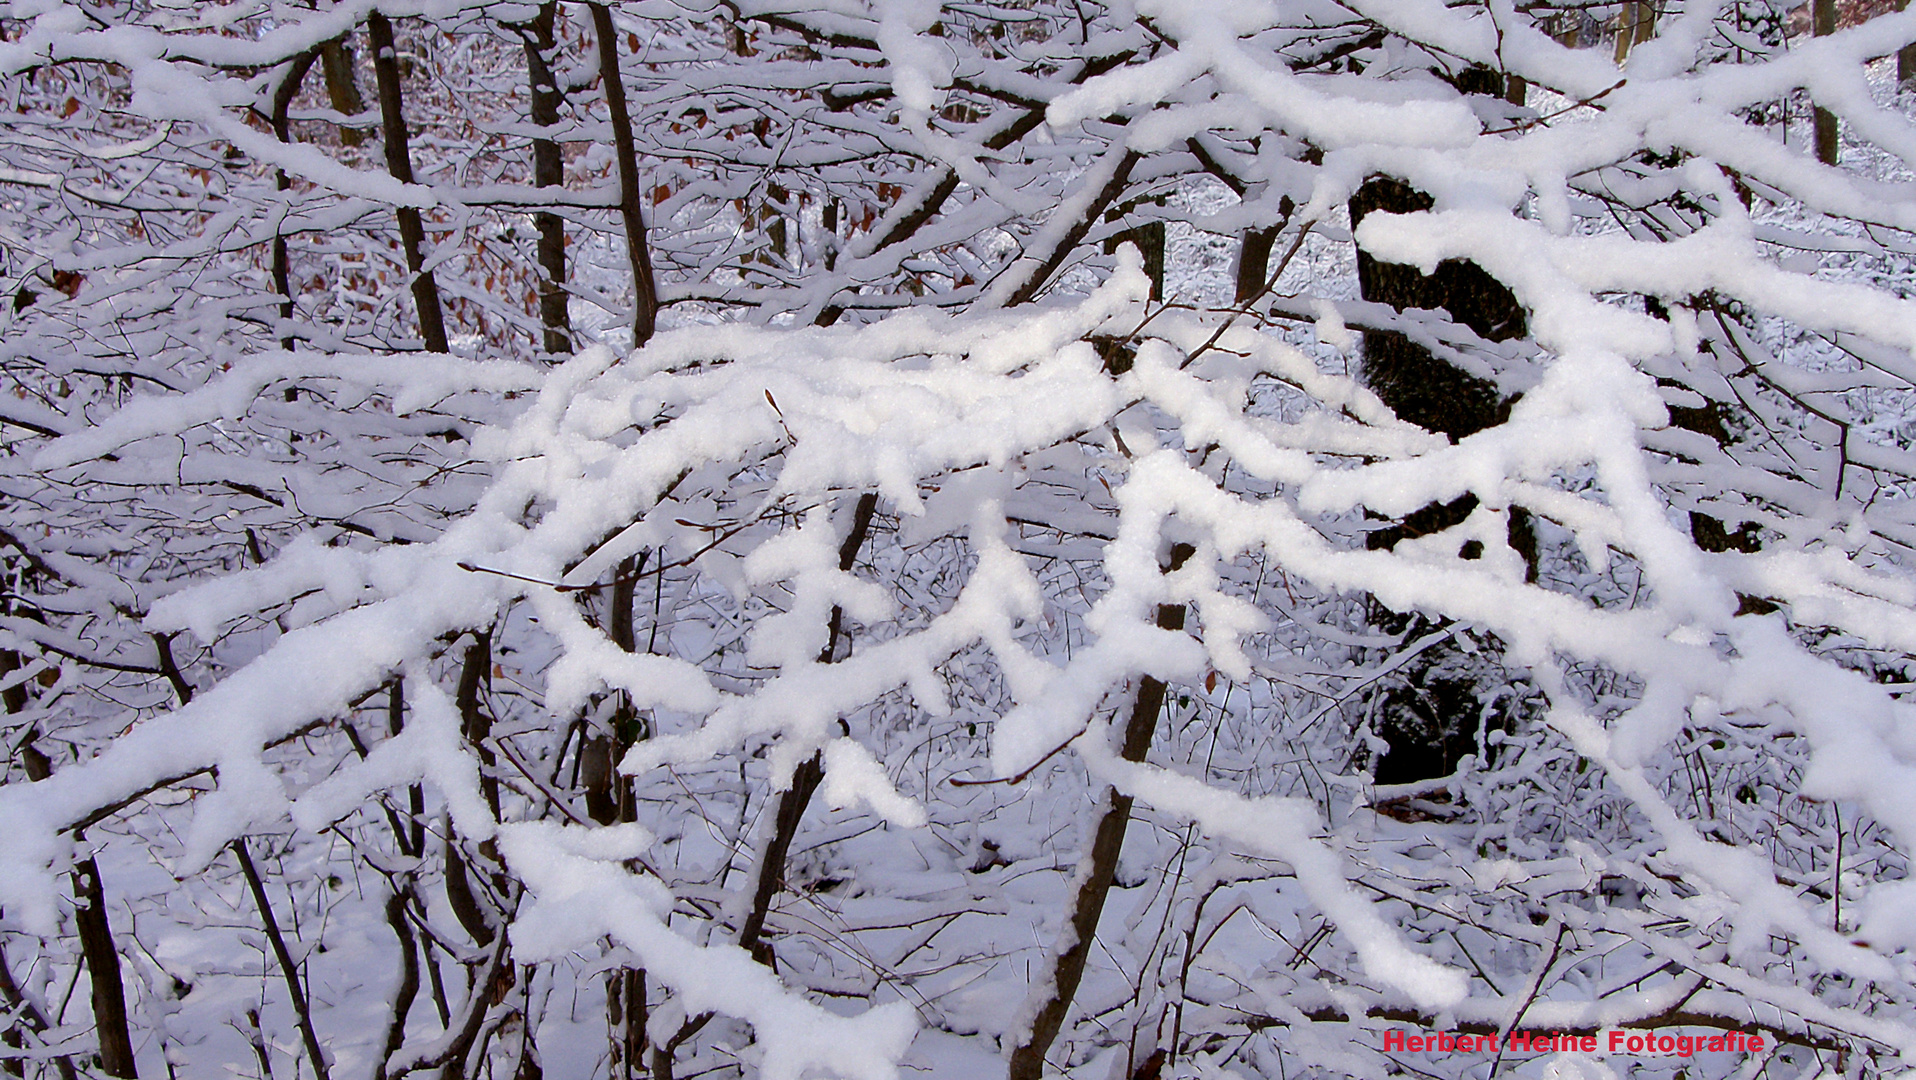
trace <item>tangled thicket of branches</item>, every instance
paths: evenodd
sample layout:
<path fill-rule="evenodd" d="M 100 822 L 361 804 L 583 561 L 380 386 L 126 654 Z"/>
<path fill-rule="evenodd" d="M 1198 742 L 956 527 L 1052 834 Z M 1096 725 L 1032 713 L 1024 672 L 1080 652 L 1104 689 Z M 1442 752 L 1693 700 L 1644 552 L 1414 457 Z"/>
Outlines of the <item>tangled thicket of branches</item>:
<path fill-rule="evenodd" d="M 1916 73 L 1916 11 L 1847 26 L 1820 0 L 1803 35 L 1771 0 L 1568 5 L 1378 0 L 1094 0 L 220 4 L 14 0 L 2 10 L 0 406 L 0 704 L 0 1067 L 20 1076 L 877 1077 L 1478 1076 L 1545 1063 L 1388 1050 L 1378 1029 L 1744 1029 L 1768 1036 L 1760 1054 L 1549 1066 L 1676 1076 L 1887 1076 L 1916 1058 L 1916 888 L 1907 879 L 1916 790 L 1916 502 L 1916 132 L 1897 82 Z"/>

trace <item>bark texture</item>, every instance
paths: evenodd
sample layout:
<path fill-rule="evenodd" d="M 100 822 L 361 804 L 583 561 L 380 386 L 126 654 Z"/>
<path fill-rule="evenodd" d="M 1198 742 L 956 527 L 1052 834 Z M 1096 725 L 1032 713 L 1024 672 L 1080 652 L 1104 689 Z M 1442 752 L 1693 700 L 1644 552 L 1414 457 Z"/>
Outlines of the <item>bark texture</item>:
<path fill-rule="evenodd" d="M 403 111 L 402 82 L 392 25 L 384 15 L 375 10 L 368 15 L 369 36 L 374 50 L 374 67 L 380 100 L 386 159 L 389 175 L 405 184 L 414 183 L 407 128 Z M 449 348 L 438 286 L 432 273 L 425 269 L 425 238 L 422 217 L 416 207 L 402 206 L 396 210 L 406 262 L 411 276 L 410 286 L 425 347 L 430 352 L 447 353 Z"/>
<path fill-rule="evenodd" d="M 1055 954 L 1050 991 L 1039 1004 L 1024 1039 L 1013 1047 L 1007 1080 L 1041 1080 L 1046 1056 L 1066 1018 L 1085 971 L 1108 893 L 1113 883 L 1134 800 L 1107 786 L 1092 834 L 1091 845 L 1081 858 L 1067 939 Z M 1147 755 L 1165 699 L 1166 683 L 1147 675 L 1141 679 L 1125 729 L 1121 755 L 1126 761 L 1141 762 Z M 1156 625 L 1167 630 L 1183 630 L 1186 618 L 1186 606 L 1162 604 L 1156 610 Z M 1191 546 L 1180 544 L 1173 547 L 1164 571 L 1175 571 L 1195 552 Z"/>
<path fill-rule="evenodd" d="M 626 93 L 620 71 L 616 32 L 610 10 L 603 3 L 588 3 L 597 41 L 601 80 L 611 116 L 619 175 L 620 205 L 634 285 L 633 347 L 647 343 L 656 330 L 658 298 L 643 215 L 636 153 Z"/>
<path fill-rule="evenodd" d="M 541 271 L 539 309 L 544 332 L 543 347 L 548 354 L 563 355 L 571 352 L 572 336 L 568 307 L 563 220 L 555 212 L 541 211 L 534 215 L 538 235 L 537 258 Z M 530 92 L 531 122 L 549 133 L 558 122 L 561 97 L 550 63 L 555 47 L 556 0 L 549 0 L 539 8 L 537 16 L 523 28 Z M 563 163 L 559 144 L 548 136 L 533 139 L 533 182 L 539 188 L 558 187 L 563 185 Z"/>
<path fill-rule="evenodd" d="M 1471 639 L 1480 648 L 1466 648 L 1458 639 L 1459 633 L 1423 651 L 1394 678 L 1380 682 L 1367 702 L 1374 729 L 1390 748 L 1374 765 L 1377 784 L 1402 784 L 1449 775 L 1463 756 L 1476 750 L 1489 701 L 1505 703 L 1492 709 L 1491 723 L 1507 723 L 1510 696 L 1499 691 L 1509 681 L 1494 641 Z M 1366 332 L 1362 375 L 1366 384 L 1403 419 L 1458 440 L 1502 422 L 1510 409 L 1491 382 L 1457 368 L 1400 332 Z M 1378 261 L 1360 248 L 1356 258 L 1362 298 L 1398 309 L 1441 311 L 1489 342 L 1511 340 L 1528 334 L 1527 313 L 1512 292 L 1476 264 L 1462 259 L 1445 260 L 1429 275 L 1412 266 Z M 1369 549 L 1390 549 L 1403 540 L 1435 534 L 1460 524 L 1479 508 L 1476 496 L 1468 494 L 1447 503 L 1432 503 L 1367 535 Z M 1371 212 L 1414 213 L 1432 209 L 1433 199 L 1395 177 L 1374 177 L 1361 186 L 1349 203 L 1353 229 Z M 1373 604 L 1373 622 L 1410 641 L 1445 627 Z M 1519 509 L 1508 517 L 1507 543 L 1526 557 L 1532 581 L 1536 573 L 1536 542 L 1530 517 Z M 1510 91 L 1502 75 L 1487 68 L 1469 68 L 1455 79 L 1462 92 L 1502 97 Z M 1463 558 L 1482 553 L 1474 540 L 1459 548 Z"/>

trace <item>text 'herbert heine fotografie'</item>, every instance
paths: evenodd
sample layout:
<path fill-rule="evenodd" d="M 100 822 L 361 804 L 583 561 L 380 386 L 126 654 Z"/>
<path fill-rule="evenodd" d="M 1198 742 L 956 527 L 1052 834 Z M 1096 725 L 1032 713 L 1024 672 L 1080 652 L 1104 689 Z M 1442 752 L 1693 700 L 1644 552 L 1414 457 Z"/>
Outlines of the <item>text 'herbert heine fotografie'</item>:
<path fill-rule="evenodd" d="M 1737 1031 L 1719 1032 L 1705 1035 L 1677 1034 L 1627 1029 L 1610 1029 L 1592 1034 L 1540 1031 L 1512 1031 L 1505 1039 L 1496 1034 L 1472 1034 L 1410 1030 L 1399 1028 L 1381 1031 L 1381 1049 L 1387 1052 L 1432 1053 L 1546 1053 L 1569 1052 L 1691 1057 L 1698 1054 L 1733 1052 L 1742 1053 L 1761 1052 L 1767 1043 L 1763 1035 Z"/>

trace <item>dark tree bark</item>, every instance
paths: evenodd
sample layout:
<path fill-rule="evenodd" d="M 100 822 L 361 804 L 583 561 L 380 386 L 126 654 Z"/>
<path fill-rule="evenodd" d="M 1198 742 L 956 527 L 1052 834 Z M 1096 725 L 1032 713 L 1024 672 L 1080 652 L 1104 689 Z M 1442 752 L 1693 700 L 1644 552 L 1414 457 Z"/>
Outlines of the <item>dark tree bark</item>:
<path fill-rule="evenodd" d="M 758 865 L 753 884 L 753 901 L 735 942 L 768 967 L 775 965 L 771 949 L 763 939 L 764 924 L 771 905 L 784 882 L 785 862 L 805 810 L 823 778 L 822 757 L 815 755 L 796 769 L 789 789 L 776 796 L 773 834 Z M 849 573 L 867 536 L 876 506 L 876 492 L 863 493 L 854 507 L 852 526 L 839 549 L 839 569 Z M 711 1020 L 710 1012 L 688 1019 L 667 1043 L 652 1050 L 652 1080 L 673 1080 L 675 1050 Z M 819 664 L 835 663 L 843 628 L 843 610 L 835 604 L 828 621 L 827 642 L 818 659 Z"/>
<path fill-rule="evenodd" d="M 386 159 L 389 174 L 404 184 L 415 183 L 409 151 L 409 135 L 404 117 L 401 78 L 392 26 L 387 17 L 375 10 L 368 15 L 369 36 L 374 52 L 374 67 L 380 100 Z M 433 273 L 425 269 L 425 238 L 422 219 L 417 207 L 398 207 L 397 212 L 404 254 L 412 279 L 410 286 L 426 350 L 441 353 L 449 352 L 440 296 Z"/>
<path fill-rule="evenodd" d="M 534 215 L 538 234 L 537 255 L 542 274 L 539 289 L 539 304 L 544 333 L 544 351 L 558 356 L 571 352 L 572 338 L 569 318 L 563 221 L 556 213 L 542 211 Z M 551 57 L 555 48 L 556 0 L 549 0 L 539 8 L 537 17 L 523 27 L 530 89 L 531 122 L 548 132 L 558 123 L 561 95 L 551 68 Z M 559 144 L 548 136 L 533 139 L 533 179 L 536 187 L 557 187 L 563 184 L 563 163 Z"/>
<path fill-rule="evenodd" d="M 816 755 L 796 769 L 790 788 L 778 797 L 774 833 L 758 868 L 752 906 L 742 926 L 736 943 L 769 967 L 773 958 L 762 940 L 764 921 L 783 880 L 785 862 L 805 809 L 823 778 L 822 759 Z M 866 492 L 855 505 L 852 526 L 839 550 L 839 570 L 849 572 L 867 536 L 876 505 L 876 492 Z M 818 659 L 823 665 L 837 662 L 837 648 L 842 632 L 843 610 L 834 604 L 828 623 L 828 640 Z"/>
<path fill-rule="evenodd" d="M 287 947 L 259 874 L 248 849 L 244 837 L 233 840 L 230 846 L 234 852 L 260 914 L 265 933 L 283 977 L 311 1065 L 318 1080 L 329 1080 L 330 1070 L 312 1023 L 309 1005 L 300 981 L 297 967 Z"/>
<path fill-rule="evenodd" d="M 496 774 L 497 756 L 488 744 L 492 720 L 480 697 L 491 666 L 491 631 L 475 631 L 464 656 L 455 702 L 462 721 L 462 734 L 480 761 L 480 789 L 495 820 L 499 817 L 499 786 Z M 495 911 L 473 887 L 472 875 L 484 872 L 483 867 L 467 861 L 456 837 L 449 828 L 445 846 L 447 899 L 463 928 L 483 947 L 491 944 L 498 935 Z M 480 862 L 497 862 L 496 853 L 490 840 L 479 844 Z"/>
<path fill-rule="evenodd" d="M 1815 155 L 1820 163 L 1831 166 L 1838 165 L 1840 158 L 1839 120 L 1833 113 L 1819 106 L 1813 112 Z M 1814 36 L 1821 37 L 1833 34 L 1836 28 L 1836 15 L 1835 0 L 1812 0 L 1812 27 Z"/>
<path fill-rule="evenodd" d="M 600 824 L 629 823 L 637 819 L 632 783 L 617 772 L 617 764 L 633 744 L 649 736 L 645 726 L 626 693 L 620 691 L 613 712 L 613 730 L 608 733 L 589 733 L 580 744 L 587 814 Z M 612 1037 L 610 1060 L 612 1080 L 632 1080 L 644 1072 L 648 1045 L 647 1034 L 648 1004 L 644 969 L 623 968 L 607 973 L 607 1020 Z M 605 622 L 608 635 L 623 652 L 635 653 L 634 608 L 637 586 L 648 557 L 641 555 L 626 558 L 616 565 Z"/>
<path fill-rule="evenodd" d="M 350 33 L 319 46 L 323 72 L 330 102 L 335 112 L 347 117 L 357 116 L 366 110 L 357 82 L 355 60 Z M 342 146 L 359 146 L 365 136 L 357 127 L 341 126 L 339 132 Z"/>
<path fill-rule="evenodd" d="M 1916 82 L 1916 44 L 1905 45 L 1898 53 L 1898 85 L 1908 85 Z M 1897 11 L 1906 10 L 1909 0 L 1898 0 Z"/>
<path fill-rule="evenodd" d="M 1378 734 L 1391 748 L 1374 765 L 1378 784 L 1406 783 L 1449 775 L 1462 755 L 1475 751 L 1480 730 L 1483 695 L 1504 677 L 1495 646 L 1474 652 L 1452 640 L 1425 650 L 1392 681 L 1378 685 L 1372 696 Z M 1453 366 L 1399 332 L 1366 332 L 1362 375 L 1366 384 L 1403 419 L 1458 440 L 1502 422 L 1510 408 L 1491 383 Z M 1398 309 L 1440 310 L 1488 341 L 1512 340 L 1528 334 L 1527 314 L 1511 291 L 1474 263 L 1457 259 L 1444 261 L 1428 276 L 1415 267 L 1379 261 L 1360 249 L 1356 256 L 1362 298 Z M 1390 549 L 1403 540 L 1438 533 L 1464 522 L 1478 507 L 1477 497 L 1467 494 L 1448 503 L 1431 504 L 1365 537 L 1368 549 Z M 1412 213 L 1431 209 L 1431 197 L 1394 178 L 1377 176 L 1365 182 L 1349 202 L 1353 229 L 1371 212 Z M 1514 509 L 1508 519 L 1508 544 L 1526 557 L 1529 578 L 1535 579 L 1537 546 L 1530 515 Z M 1503 97 L 1509 90 L 1502 75 L 1490 69 L 1474 66 L 1454 80 L 1461 92 Z M 1387 631 L 1413 636 L 1438 628 L 1417 617 L 1386 611 L 1374 604 L 1374 619 Z M 1471 558 L 1474 542 L 1459 551 Z"/>
<path fill-rule="evenodd" d="M 276 138 L 283 144 L 291 144 L 289 106 L 319 54 L 310 50 L 293 58 L 273 95 L 271 122 Z M 279 341 L 283 350 L 292 351 L 295 342 L 290 329 L 295 312 L 289 264 L 289 253 L 283 229 L 276 229 L 272 244 L 272 276 L 276 290 L 282 298 L 280 305 L 281 333 Z M 276 189 L 282 193 L 291 189 L 291 181 L 284 169 L 275 169 Z M 293 391 L 289 388 L 286 392 L 289 400 Z"/>
<path fill-rule="evenodd" d="M 1364 336 L 1364 382 L 1402 418 L 1457 440 L 1500 422 L 1508 414 L 1493 385 L 1438 358 L 1400 333 L 1372 331 Z M 1358 249 L 1357 269 L 1361 294 L 1366 301 L 1386 303 L 1397 309 L 1441 310 L 1489 341 L 1517 338 L 1527 333 L 1527 317 L 1512 293 L 1471 261 L 1446 260 L 1429 276 L 1411 266 L 1383 262 Z M 1371 212 L 1412 213 L 1431 209 L 1431 198 L 1395 178 L 1376 177 L 1363 184 L 1349 202 L 1353 229 Z"/>
<path fill-rule="evenodd" d="M 138 1077 L 130 1036 L 123 981 L 96 860 L 89 857 L 77 863 L 71 875 L 75 896 L 80 902 L 75 911 L 75 921 L 89 975 L 92 1002 L 103 1070 L 110 1076 L 124 1078 Z M 84 838 L 80 830 L 74 830 L 76 842 Z"/>
<path fill-rule="evenodd" d="M 104 899 L 103 890 L 96 860 L 89 856 L 77 862 L 69 877 L 76 902 L 74 918 L 84 962 L 87 967 L 102 1069 L 111 1077 L 137 1078 L 126 1009 L 123 978 Z M 30 742 L 21 750 L 28 779 L 39 782 L 51 775 L 51 760 Z M 74 841 L 84 842 L 84 830 L 75 829 Z"/>
<path fill-rule="evenodd" d="M 593 18 L 601 79 L 611 116 L 619 175 L 620 203 L 635 294 L 633 347 L 643 346 L 656 331 L 658 297 L 644 222 L 636 153 L 627 98 L 620 71 L 616 33 L 610 10 L 603 3 L 589 2 L 587 6 Z"/>
<path fill-rule="evenodd" d="M 498 819 L 500 808 L 499 784 L 496 774 L 497 758 L 489 743 L 492 719 L 482 700 L 482 695 L 489 683 L 492 661 L 492 632 L 488 630 L 474 632 L 463 660 L 455 700 L 462 722 L 463 734 L 480 761 L 480 788 L 493 818 Z"/>
<path fill-rule="evenodd" d="M 388 1062 L 404 1043 L 405 1026 L 420 985 L 420 967 L 413 933 L 405 910 L 407 901 L 403 893 L 396 889 L 388 898 L 384 908 L 386 920 L 400 942 L 401 974 L 385 1036 L 382 1053 L 374 1072 L 375 1080 L 386 1080 Z"/>
<path fill-rule="evenodd" d="M 1243 234 L 1236 267 L 1234 301 L 1240 305 L 1256 299 L 1264 290 L 1272 249 L 1281 227 L 1247 229 Z"/>
<path fill-rule="evenodd" d="M 1103 246 L 1106 254 L 1114 253 L 1122 243 L 1131 243 L 1137 246 L 1143 258 L 1145 271 L 1151 282 L 1150 299 L 1161 301 L 1164 297 L 1165 267 L 1167 232 L 1165 223 L 1161 221 L 1143 223 L 1110 237 Z"/>
<path fill-rule="evenodd" d="M 1069 944 L 1055 956 L 1050 993 L 1039 1007 L 1026 1038 L 1012 1049 L 1007 1080 L 1040 1080 L 1044 1071 L 1045 1057 L 1062 1026 L 1080 984 L 1117 866 L 1133 806 L 1132 798 L 1107 787 L 1088 849 L 1081 860 L 1077 891 L 1073 899 Z M 1167 685 L 1148 675 L 1142 678 L 1126 725 L 1121 755 L 1125 761 L 1140 762 L 1146 758 L 1164 702 Z M 1185 605 L 1160 604 L 1156 610 L 1156 624 L 1165 630 L 1183 630 L 1186 617 Z M 1178 570 L 1195 551 L 1190 545 L 1174 545 L 1164 569 L 1166 573 Z"/>

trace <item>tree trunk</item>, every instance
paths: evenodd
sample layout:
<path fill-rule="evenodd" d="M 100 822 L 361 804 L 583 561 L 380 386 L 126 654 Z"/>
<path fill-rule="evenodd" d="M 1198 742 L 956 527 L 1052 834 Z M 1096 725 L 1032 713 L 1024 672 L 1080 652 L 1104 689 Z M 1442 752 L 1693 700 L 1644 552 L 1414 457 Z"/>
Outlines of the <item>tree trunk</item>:
<path fill-rule="evenodd" d="M 560 187 L 563 182 L 563 163 L 559 144 L 549 137 L 551 128 L 558 123 L 561 98 L 549 61 L 555 47 L 556 0 L 549 0 L 540 7 L 536 18 L 523 28 L 530 89 L 530 111 L 532 123 L 546 131 L 548 136 L 533 139 L 533 180 L 536 187 Z M 534 214 L 538 233 L 537 256 L 542 273 L 539 289 L 539 308 L 544 331 L 544 349 L 548 354 L 565 355 L 571 351 L 572 338 L 569 318 L 563 221 L 555 212 L 543 211 Z"/>
<path fill-rule="evenodd" d="M 294 57 L 273 95 L 271 123 L 276 137 L 282 144 L 291 144 L 289 116 L 290 105 L 318 54 L 310 50 Z M 295 314 L 289 262 L 289 252 L 282 227 L 276 227 L 272 247 L 272 274 L 275 288 L 282 298 L 280 306 L 281 332 L 280 343 L 283 350 L 292 351 L 295 342 L 290 329 Z M 275 169 L 276 190 L 283 193 L 291 189 L 291 181 L 284 169 Z M 293 391 L 289 388 L 286 392 L 290 401 Z"/>
<path fill-rule="evenodd" d="M 17 1010 L 18 1018 L 0 1041 L 13 1048 L 25 1045 L 20 1028 L 42 1033 L 53 1026 L 44 1012 L 17 984 L 2 952 L 0 952 L 0 1003 L 10 1010 Z M 30 741 L 20 748 L 29 781 L 45 779 L 51 772 L 50 760 Z M 17 685 L 0 692 L 7 714 L 18 714 L 28 705 L 28 695 L 23 685 Z M 0 678 L 10 674 L 20 668 L 19 653 L 10 649 L 0 650 Z M 53 1059 L 63 1080 L 73 1080 L 75 1070 L 70 1057 L 61 1055 Z M 14 1075 L 23 1075 L 24 1070 L 10 1058 L 7 1071 Z M 93 875 L 97 881 L 97 867 Z"/>
<path fill-rule="evenodd" d="M 88 974 L 102 1069 L 110 1076 L 122 1078 L 138 1077 L 130 1037 L 122 974 L 107 912 L 97 862 L 92 856 L 76 862 L 70 878 L 76 905 L 74 920 Z M 25 770 L 30 780 L 39 781 L 51 775 L 51 761 L 35 746 L 28 742 L 22 753 Z M 75 843 L 84 841 L 84 830 L 74 830 Z"/>
<path fill-rule="evenodd" d="M 1654 35 L 1656 19 L 1656 6 L 1647 0 L 1631 0 L 1623 5 L 1619 18 L 1615 58 L 1617 64 L 1623 65 L 1632 46 L 1650 41 Z"/>
<path fill-rule="evenodd" d="M 1371 332 L 1364 335 L 1364 381 L 1399 417 L 1457 440 L 1500 422 L 1505 411 L 1493 385 L 1438 358 L 1397 332 Z M 1381 262 L 1359 248 L 1356 258 L 1361 296 L 1368 301 L 1387 304 L 1400 311 L 1410 309 L 1443 310 L 1488 340 L 1499 341 L 1524 335 L 1528 320 L 1511 292 L 1473 263 L 1461 260 L 1446 260 L 1429 276 L 1408 265 Z M 1363 183 L 1348 205 L 1354 230 L 1371 211 L 1405 214 L 1430 210 L 1433 200 L 1394 177 L 1375 177 Z"/>
<path fill-rule="evenodd" d="M 1273 227 L 1264 229 L 1247 229 L 1242 236 L 1240 251 L 1237 262 L 1234 301 L 1239 304 L 1250 302 L 1264 290 L 1270 255 L 1281 228 Z"/>
<path fill-rule="evenodd" d="M 1905 46 L 1898 51 L 1898 84 L 1905 86 L 1916 83 L 1916 43 Z M 1906 10 L 1909 0 L 1898 0 L 1897 11 Z"/>
<path fill-rule="evenodd" d="M 631 746 L 649 735 L 628 695 L 620 690 L 613 716 L 613 730 L 609 736 L 590 737 L 582 746 L 582 754 L 589 749 L 603 756 L 586 789 L 587 813 L 602 824 L 635 822 L 636 806 L 631 782 L 617 773 L 617 764 Z M 607 1020 L 612 1037 L 610 1059 L 612 1080 L 633 1080 L 644 1072 L 648 1042 L 646 1031 L 649 1012 L 644 969 L 623 968 L 607 973 Z M 637 584 L 647 559 L 644 555 L 625 558 L 615 566 L 606 621 L 608 635 L 623 652 L 635 653 L 634 606 Z"/>
<path fill-rule="evenodd" d="M 1068 944 L 1056 952 L 1048 995 L 1039 1005 L 1023 1040 L 1013 1048 L 1007 1080 L 1041 1080 L 1045 1057 L 1062 1026 L 1079 987 L 1114 876 L 1133 805 L 1132 798 L 1106 786 L 1089 847 L 1079 862 L 1070 926 L 1066 932 Z M 1127 724 L 1121 754 L 1125 761 L 1140 762 L 1146 758 L 1164 702 L 1167 685 L 1151 676 L 1142 677 Z M 1159 628 L 1182 631 L 1186 616 L 1185 605 L 1160 604 L 1155 613 Z M 1164 572 L 1176 571 L 1195 552 L 1191 545 L 1174 545 Z"/>
<path fill-rule="evenodd" d="M 409 137 L 403 113 L 401 80 L 392 26 L 387 17 L 375 10 L 368 15 L 369 36 L 374 50 L 374 68 L 379 91 L 387 168 L 392 177 L 406 184 L 414 183 L 409 148 Z M 417 207 L 401 206 L 396 209 L 407 266 L 412 276 L 411 289 L 426 350 L 443 354 L 449 351 L 439 292 L 433 274 L 425 269 L 423 222 Z"/>
<path fill-rule="evenodd" d="M 1377 784 L 1404 783 L 1450 775 L 1461 755 L 1474 750 L 1482 720 L 1481 697 L 1491 683 L 1505 679 L 1494 643 L 1481 640 L 1474 656 L 1453 639 L 1424 650 L 1393 679 L 1376 685 L 1369 698 L 1378 734 L 1390 748 L 1374 765 Z M 1362 374 L 1364 382 L 1403 419 L 1458 440 L 1502 422 L 1509 411 L 1493 384 L 1441 360 L 1400 332 L 1366 332 Z M 1362 297 L 1398 309 L 1441 310 L 1488 341 L 1510 340 L 1527 334 L 1527 314 L 1511 291 L 1471 261 L 1448 259 L 1427 276 L 1412 266 L 1381 262 L 1359 249 L 1356 262 Z M 1391 549 L 1401 540 L 1437 533 L 1460 524 L 1479 507 L 1476 496 L 1467 494 L 1449 503 L 1431 504 L 1365 537 L 1368 549 Z M 1376 176 L 1362 185 L 1349 204 L 1353 230 L 1370 212 L 1413 213 L 1431 209 L 1431 197 L 1394 178 Z M 1524 556 L 1534 579 L 1536 544 L 1530 515 L 1515 511 L 1508 517 L 1508 544 Z M 1507 88 L 1502 77 L 1486 68 L 1473 68 L 1458 78 L 1466 93 L 1502 96 Z M 1436 628 L 1416 618 L 1374 606 L 1373 617 L 1387 631 L 1413 636 Z"/>
<path fill-rule="evenodd" d="M 1165 223 L 1161 221 L 1141 223 L 1105 240 L 1104 249 L 1106 254 L 1113 254 L 1120 245 L 1127 242 L 1136 245 L 1143 257 L 1144 269 L 1151 282 L 1150 299 L 1161 301 L 1164 297 L 1166 244 L 1167 240 Z"/>
<path fill-rule="evenodd" d="M 70 876 L 76 901 L 75 922 L 90 980 L 90 990 L 103 1070 L 111 1077 L 137 1078 L 126 1009 L 123 977 L 104 898 L 102 885 L 96 859 L 89 857 L 77 863 Z M 83 832 L 75 830 L 75 841 L 84 840 Z"/>
<path fill-rule="evenodd" d="M 603 3 L 591 2 L 587 4 L 594 23 L 602 84 L 611 116 L 619 174 L 620 203 L 634 288 L 633 348 L 643 346 L 656 331 L 658 298 L 643 217 L 636 154 L 627 99 L 620 71 L 616 34 L 611 13 Z"/>
<path fill-rule="evenodd" d="M 1839 126 L 1837 116 L 1818 105 L 1813 113 L 1815 154 L 1818 161 L 1829 166 L 1838 165 L 1840 158 Z M 1812 0 L 1813 36 L 1822 37 L 1834 34 L 1836 27 L 1835 0 Z"/>
<path fill-rule="evenodd" d="M 823 779 L 821 755 L 816 755 L 796 768 L 789 788 L 776 797 L 773 833 L 756 868 L 752 905 L 734 942 L 770 968 L 775 960 L 768 945 L 762 940 L 763 926 L 771 905 L 784 882 L 785 861 L 806 807 Z M 862 493 L 854 509 L 852 526 L 839 550 L 839 569 L 849 573 L 867 536 L 876 506 L 876 492 Z M 709 1021 L 711 1012 L 687 1020 L 667 1043 L 652 1050 L 652 1080 L 673 1080 L 675 1050 Z M 818 659 L 823 665 L 836 662 L 843 621 L 843 610 L 834 604 L 828 623 L 827 642 Z"/>
<path fill-rule="evenodd" d="M 357 82 L 355 61 L 349 33 L 324 43 L 320 48 L 324 76 L 330 102 L 335 112 L 353 118 L 366 110 Z M 358 128 L 342 125 L 338 131 L 342 145 L 351 147 L 360 145 L 364 137 Z"/>
<path fill-rule="evenodd" d="M 475 631 L 463 659 L 455 703 L 462 720 L 462 735 L 480 761 L 480 790 L 495 821 L 499 816 L 499 785 L 496 773 L 497 756 L 487 743 L 492 719 L 483 706 L 480 696 L 491 667 L 491 631 Z M 494 908 L 473 888 L 473 875 L 484 873 L 486 861 L 497 865 L 496 847 L 490 839 L 478 844 L 479 860 L 468 863 L 460 849 L 458 838 L 449 826 L 445 844 L 447 898 L 461 924 L 481 947 L 492 944 L 499 932 Z"/>
<path fill-rule="evenodd" d="M 386 921 L 398 938 L 401 956 L 401 978 L 396 991 L 380 1058 L 374 1068 L 374 1080 L 385 1080 L 388 1060 L 403 1046 L 406 1022 L 420 986 L 420 967 L 413 933 L 405 911 L 406 896 L 395 885 L 395 890 L 388 898 L 384 907 Z"/>
<path fill-rule="evenodd" d="M 329 1080 L 329 1067 L 312 1023 L 309 1005 L 299 979 L 298 969 L 287 947 L 260 876 L 248 850 L 244 837 L 233 840 L 231 845 L 260 915 L 265 933 L 287 988 L 306 1050 L 317 1080 Z"/>

